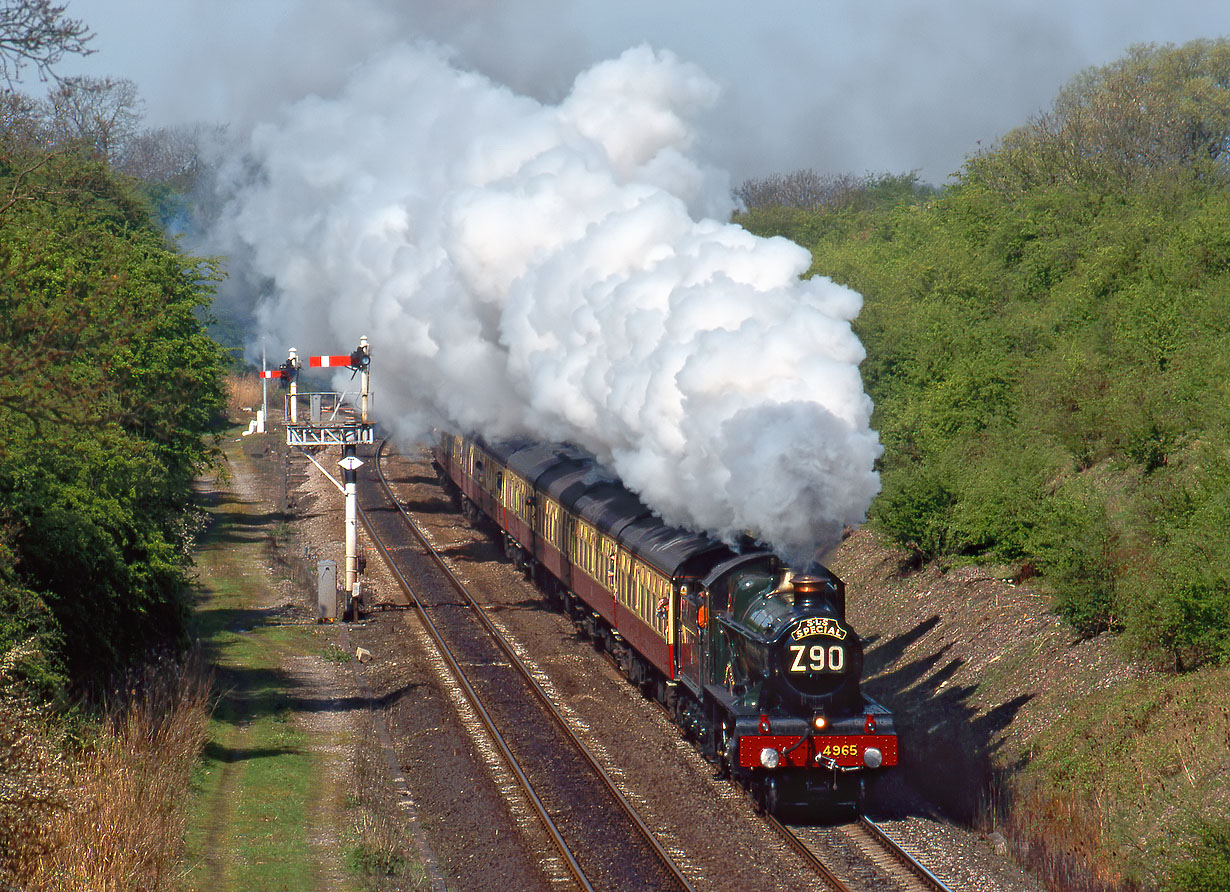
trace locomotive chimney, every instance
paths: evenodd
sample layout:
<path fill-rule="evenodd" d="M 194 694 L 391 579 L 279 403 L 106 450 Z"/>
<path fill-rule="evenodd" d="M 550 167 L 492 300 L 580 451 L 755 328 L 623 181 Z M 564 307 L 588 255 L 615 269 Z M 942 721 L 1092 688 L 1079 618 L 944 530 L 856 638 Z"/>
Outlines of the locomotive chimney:
<path fill-rule="evenodd" d="M 809 575 L 798 575 L 793 578 L 792 582 L 794 590 L 794 604 L 797 609 L 809 609 L 821 606 L 826 599 L 828 587 L 825 580 L 817 576 Z"/>

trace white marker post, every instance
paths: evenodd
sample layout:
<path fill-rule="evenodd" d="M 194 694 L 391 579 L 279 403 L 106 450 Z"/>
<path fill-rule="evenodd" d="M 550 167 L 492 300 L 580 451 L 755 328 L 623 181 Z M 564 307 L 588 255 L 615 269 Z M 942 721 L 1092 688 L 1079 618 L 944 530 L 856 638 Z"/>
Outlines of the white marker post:
<path fill-rule="evenodd" d="M 365 463 L 356 456 L 356 444 L 348 443 L 343 446 L 345 457 L 338 463 L 344 472 L 345 514 L 345 532 L 346 546 L 344 587 L 349 595 L 353 595 L 357 574 L 357 470 Z"/>
<path fill-rule="evenodd" d="M 361 374 L 361 410 L 360 419 L 363 424 L 369 423 L 370 354 L 368 339 L 365 335 L 360 337 L 358 353 L 354 358 L 358 360 Z"/>
<path fill-rule="evenodd" d="M 293 424 L 297 423 L 297 374 L 301 365 L 295 348 L 290 348 L 286 365 L 289 372 L 289 406 L 290 422 Z"/>

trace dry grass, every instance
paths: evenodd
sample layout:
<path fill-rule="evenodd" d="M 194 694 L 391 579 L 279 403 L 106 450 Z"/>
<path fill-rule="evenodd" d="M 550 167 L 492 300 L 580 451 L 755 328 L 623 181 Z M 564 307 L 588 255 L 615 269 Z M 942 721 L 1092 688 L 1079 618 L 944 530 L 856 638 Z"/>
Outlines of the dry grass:
<path fill-rule="evenodd" d="M 1005 774 L 993 782 L 995 807 L 989 808 L 980 822 L 985 828 L 1000 831 L 1007 839 L 1017 861 L 1042 878 L 1049 888 L 1065 890 L 1069 892 L 1132 892 L 1140 887 L 1121 876 L 1116 865 L 1110 860 L 1103 832 L 1103 816 L 1100 810 L 1083 798 L 1057 795 L 1053 789 L 1036 782 L 1026 783 L 1014 782 Z"/>
<path fill-rule="evenodd" d="M 389 781 L 387 765 L 371 717 L 361 723 L 359 741 L 355 750 L 354 791 L 349 801 L 355 811 L 356 838 L 347 859 L 351 868 L 361 876 L 364 889 L 373 891 L 429 889 L 431 885 L 417 858 L 413 844 L 406 836 L 406 818 L 397 795 Z"/>
<path fill-rule="evenodd" d="M 156 664 L 129 685 L 96 729 L 94 738 L 66 757 L 50 722 L 39 711 L 12 701 L 0 706 L 0 752 L 7 751 L 0 764 L 0 885 L 35 892 L 152 892 L 176 888 L 180 877 L 184 817 L 182 808 L 194 764 L 204 744 L 209 708 L 209 684 L 203 672 L 193 664 Z"/>
<path fill-rule="evenodd" d="M 245 408 L 254 411 L 261 406 L 262 396 L 261 378 L 254 374 L 243 375 L 233 374 L 226 377 L 228 397 L 227 410 L 229 418 L 237 420 L 246 415 Z"/>

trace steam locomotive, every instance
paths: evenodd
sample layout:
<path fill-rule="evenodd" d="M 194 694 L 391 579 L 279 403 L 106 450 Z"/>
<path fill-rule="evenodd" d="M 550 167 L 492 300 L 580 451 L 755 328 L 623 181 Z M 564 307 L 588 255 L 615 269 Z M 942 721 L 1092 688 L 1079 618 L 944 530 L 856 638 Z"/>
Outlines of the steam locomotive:
<path fill-rule="evenodd" d="M 772 813 L 858 807 L 866 779 L 897 763 L 897 740 L 890 711 L 861 693 L 862 643 L 845 619 L 845 584 L 819 563 L 798 571 L 784 567 L 776 555 L 751 543 L 735 549 L 704 535 L 669 527 L 583 453 L 572 448 L 521 441 L 489 443 L 442 433 L 432 451 L 436 472 L 473 523 L 487 517 L 497 526 L 507 556 L 600 647 L 608 651 L 629 680 L 663 704 L 711 762 L 752 792 L 761 808 Z"/>

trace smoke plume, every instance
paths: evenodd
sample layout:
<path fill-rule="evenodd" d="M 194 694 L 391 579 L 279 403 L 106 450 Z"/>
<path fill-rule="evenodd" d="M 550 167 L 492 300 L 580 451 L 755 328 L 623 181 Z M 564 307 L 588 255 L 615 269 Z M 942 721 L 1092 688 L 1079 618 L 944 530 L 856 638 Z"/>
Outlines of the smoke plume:
<path fill-rule="evenodd" d="M 717 99 L 716 85 L 694 66 L 643 46 L 584 71 L 558 105 L 543 104 L 454 65 L 440 47 L 400 45 L 364 63 L 335 96 L 303 98 L 254 131 L 245 162 L 231 170 L 233 195 L 221 228 L 228 241 L 218 247 L 247 258 L 254 271 L 273 283 L 257 314 L 270 342 L 296 346 L 300 354 L 349 352 L 362 334 L 370 337 L 375 414 L 405 439 L 422 439 L 433 424 L 492 437 L 526 434 L 585 447 L 669 522 L 731 538 L 749 531 L 795 559 L 835 543 L 844 525 L 860 523 L 879 483 L 872 466 L 880 451 L 857 366 L 865 355 L 849 324 L 861 307 L 861 296 L 824 278 L 801 279 L 811 263 L 807 251 L 783 239 L 761 239 L 726 221 L 733 210 L 729 178 L 694 159 L 694 120 Z"/>

